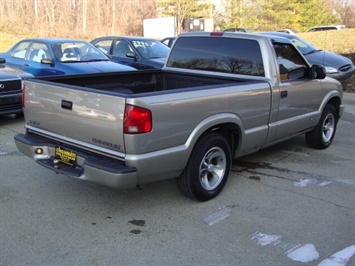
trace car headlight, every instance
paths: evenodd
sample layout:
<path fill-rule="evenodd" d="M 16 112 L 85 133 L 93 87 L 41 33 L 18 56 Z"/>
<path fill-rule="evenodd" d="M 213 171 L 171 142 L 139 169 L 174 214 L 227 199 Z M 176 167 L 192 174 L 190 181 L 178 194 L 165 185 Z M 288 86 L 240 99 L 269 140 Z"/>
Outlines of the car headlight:
<path fill-rule="evenodd" d="M 325 67 L 326 73 L 329 74 L 333 74 L 338 73 L 338 70 L 336 68 L 330 67 Z"/>

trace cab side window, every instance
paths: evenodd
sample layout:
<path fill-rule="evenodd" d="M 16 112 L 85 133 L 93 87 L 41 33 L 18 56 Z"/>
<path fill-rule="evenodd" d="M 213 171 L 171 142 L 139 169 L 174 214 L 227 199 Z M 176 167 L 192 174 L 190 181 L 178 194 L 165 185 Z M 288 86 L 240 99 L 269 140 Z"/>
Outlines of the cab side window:
<path fill-rule="evenodd" d="M 123 40 L 117 40 L 115 44 L 114 43 L 113 51 L 113 55 L 115 56 L 122 57 L 126 57 L 127 53 L 132 52 L 133 52 L 133 50 L 127 42 Z"/>
<path fill-rule="evenodd" d="M 100 41 L 96 43 L 95 44 L 96 47 L 102 52 L 107 55 L 110 54 L 110 50 L 112 45 L 113 40 L 103 40 L 101 41 Z"/>
<path fill-rule="evenodd" d="M 288 81 L 300 79 L 308 78 L 309 74 L 308 67 L 306 63 L 294 46 L 290 44 L 286 44 L 274 43 L 274 48 L 276 53 L 278 65 L 279 65 L 279 69 L 281 81 Z"/>
<path fill-rule="evenodd" d="M 42 59 L 51 59 L 47 45 L 43 43 L 38 43 L 34 42 L 30 48 L 29 57 L 28 55 L 28 60 L 35 62 L 41 62 Z"/>
<path fill-rule="evenodd" d="M 25 41 L 20 43 L 12 50 L 11 55 L 13 57 L 21 59 L 25 59 L 26 53 L 28 48 L 30 44 L 30 41 Z"/>

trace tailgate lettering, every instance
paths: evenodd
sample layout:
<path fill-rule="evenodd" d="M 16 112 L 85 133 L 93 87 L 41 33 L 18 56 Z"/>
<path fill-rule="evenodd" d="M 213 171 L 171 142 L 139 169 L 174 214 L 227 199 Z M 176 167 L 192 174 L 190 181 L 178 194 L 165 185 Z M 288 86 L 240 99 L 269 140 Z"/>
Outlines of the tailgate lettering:
<path fill-rule="evenodd" d="M 92 140 L 94 143 L 99 145 L 108 147 L 116 150 L 120 150 L 121 146 L 122 145 L 112 143 L 107 141 L 104 141 L 99 139 L 93 138 Z"/>

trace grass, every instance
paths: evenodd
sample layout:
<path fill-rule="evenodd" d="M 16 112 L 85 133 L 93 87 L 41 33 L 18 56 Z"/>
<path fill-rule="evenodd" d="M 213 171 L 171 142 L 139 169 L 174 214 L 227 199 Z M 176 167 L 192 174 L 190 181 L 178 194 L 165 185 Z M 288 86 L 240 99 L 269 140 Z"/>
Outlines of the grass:
<path fill-rule="evenodd" d="M 355 62 L 355 28 L 352 29 L 338 30 L 304 33 L 297 34 L 302 38 L 306 40 L 311 43 L 319 49 L 326 50 L 343 55 L 351 59 L 354 64 Z M 39 37 L 34 34 L 26 35 L 20 35 L 2 32 L 0 32 L 0 52 L 4 52 L 8 50 L 11 46 L 20 40 L 25 38 L 34 37 Z M 350 80 L 343 83 L 345 91 L 355 91 L 355 76 Z M 79 38 L 81 37 L 70 36 L 73 38 Z M 90 41 L 91 39 L 86 40 Z"/>

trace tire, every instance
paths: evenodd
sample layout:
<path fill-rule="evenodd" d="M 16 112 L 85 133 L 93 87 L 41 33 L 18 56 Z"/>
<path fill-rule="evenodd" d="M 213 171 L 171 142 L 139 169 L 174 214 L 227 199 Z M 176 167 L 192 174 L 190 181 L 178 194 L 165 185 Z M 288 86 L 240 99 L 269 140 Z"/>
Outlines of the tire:
<path fill-rule="evenodd" d="M 307 144 L 311 147 L 318 149 L 324 149 L 330 146 L 332 142 L 335 135 L 338 119 L 337 113 L 335 108 L 333 105 L 327 104 L 324 109 L 320 119 L 316 127 L 311 131 L 305 134 Z"/>
<path fill-rule="evenodd" d="M 224 137 L 217 133 L 208 133 L 201 138 L 196 144 L 191 154 L 188 162 L 184 170 L 178 179 L 178 184 L 180 191 L 186 196 L 201 201 L 207 201 L 217 196 L 223 188 L 227 180 L 231 167 L 231 153 L 229 144 Z"/>

